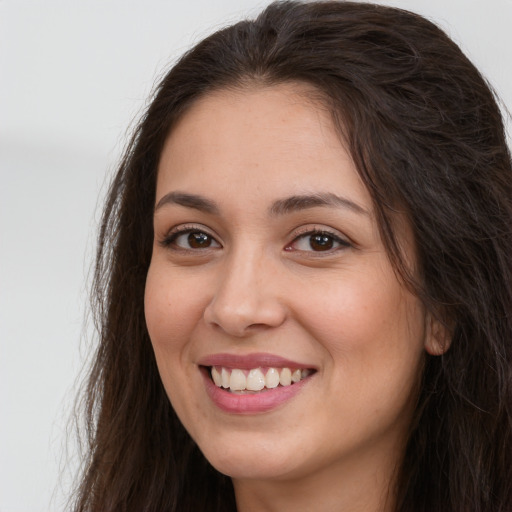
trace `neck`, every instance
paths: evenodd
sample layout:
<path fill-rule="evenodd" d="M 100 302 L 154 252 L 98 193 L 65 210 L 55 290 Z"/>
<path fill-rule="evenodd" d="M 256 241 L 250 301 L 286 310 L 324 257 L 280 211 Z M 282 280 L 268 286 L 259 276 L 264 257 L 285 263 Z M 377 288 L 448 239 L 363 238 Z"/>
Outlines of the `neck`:
<path fill-rule="evenodd" d="M 365 457 L 358 454 L 357 460 L 346 461 L 299 477 L 262 480 L 233 480 L 238 512 L 280 512 L 284 510 L 292 510 L 296 512 L 330 512 L 335 510 L 342 512 L 391 512 L 395 505 L 395 494 L 393 490 L 396 482 L 396 453 L 392 460 L 375 460 L 375 454 L 369 454 Z"/>

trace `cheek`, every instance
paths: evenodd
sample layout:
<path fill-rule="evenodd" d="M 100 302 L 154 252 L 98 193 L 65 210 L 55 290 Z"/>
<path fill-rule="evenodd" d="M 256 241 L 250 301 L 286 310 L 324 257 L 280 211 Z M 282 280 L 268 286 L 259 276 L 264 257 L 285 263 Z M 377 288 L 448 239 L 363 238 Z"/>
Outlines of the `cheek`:
<path fill-rule="evenodd" d="M 309 319 L 309 323 L 320 336 L 341 339 L 354 348 L 383 339 L 386 332 L 393 331 L 397 332 L 404 327 L 411 308 L 406 294 L 395 279 L 389 280 L 383 276 L 379 279 L 367 272 L 356 272 L 341 276 L 331 276 L 316 285 L 314 289 L 296 290 L 296 307 L 303 310 L 302 316 Z"/>
<path fill-rule="evenodd" d="M 202 377 L 197 370 L 197 366 L 191 363 L 191 353 L 198 338 L 197 329 L 202 323 L 204 303 L 208 299 L 203 280 L 195 280 L 176 272 L 167 265 L 157 262 L 151 265 L 146 279 L 145 298 L 145 312 L 146 322 L 161 380 L 174 410 L 191 436 L 195 439 L 200 428 L 208 419 L 204 412 L 204 406 L 196 390 L 202 385 Z"/>
<path fill-rule="evenodd" d="M 152 264 L 148 272 L 145 291 L 145 315 L 147 327 L 159 367 L 163 364 L 173 363 L 173 359 L 162 361 L 163 356 L 167 354 L 176 354 L 183 351 L 200 316 L 200 310 L 197 295 L 192 287 L 188 286 L 177 278 L 169 271 L 163 271 L 157 266 Z"/>
<path fill-rule="evenodd" d="M 361 383 L 360 392 L 365 381 L 370 388 L 377 384 L 377 388 L 387 383 L 392 387 L 401 387 L 408 382 L 412 385 L 417 377 L 425 340 L 424 313 L 420 301 L 403 289 L 391 269 L 389 272 L 367 272 L 347 274 L 343 278 L 324 282 L 320 292 L 304 294 L 301 302 L 302 318 L 306 319 L 307 328 L 315 339 L 322 344 L 339 379 L 345 378 L 351 383 Z"/>
<path fill-rule="evenodd" d="M 423 309 L 418 300 L 407 293 L 392 278 L 385 286 L 380 280 L 361 279 L 345 280 L 342 286 L 335 286 L 327 293 L 310 302 L 315 308 L 309 310 L 309 331 L 323 347 L 328 355 L 326 370 L 328 391 L 324 394 L 333 398 L 329 402 L 329 422 L 344 425 L 347 438 L 358 439 L 364 435 L 375 436 L 387 429 L 405 429 L 410 419 L 421 374 L 424 332 Z M 350 423 L 346 423 L 347 416 L 351 418 Z"/>

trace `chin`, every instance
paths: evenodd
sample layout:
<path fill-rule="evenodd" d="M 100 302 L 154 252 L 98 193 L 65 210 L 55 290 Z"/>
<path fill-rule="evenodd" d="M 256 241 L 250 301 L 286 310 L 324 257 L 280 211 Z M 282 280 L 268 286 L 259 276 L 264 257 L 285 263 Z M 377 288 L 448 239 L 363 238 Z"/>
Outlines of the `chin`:
<path fill-rule="evenodd" d="M 263 464 L 256 464 L 246 459 L 247 460 L 238 460 L 221 461 L 217 464 L 212 463 L 214 468 L 221 473 L 230 477 L 234 480 L 282 480 L 292 477 L 293 473 L 290 472 L 289 468 L 284 468 L 279 465 L 277 467 L 273 464 L 268 462 Z"/>
<path fill-rule="evenodd" d="M 231 448 L 217 447 L 218 449 L 203 451 L 203 453 L 212 466 L 218 471 L 234 479 L 252 479 L 256 480 L 281 479 L 291 476 L 294 471 L 297 462 L 296 451 L 294 451 L 295 456 L 289 457 L 285 454 L 279 454 L 259 444 L 252 450 L 246 442 L 242 447 L 238 448 L 230 447 Z"/>

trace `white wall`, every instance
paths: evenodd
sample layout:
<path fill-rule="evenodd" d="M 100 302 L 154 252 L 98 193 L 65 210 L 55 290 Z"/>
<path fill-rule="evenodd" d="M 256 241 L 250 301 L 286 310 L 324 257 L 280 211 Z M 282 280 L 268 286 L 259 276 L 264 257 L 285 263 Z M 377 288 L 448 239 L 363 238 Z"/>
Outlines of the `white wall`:
<path fill-rule="evenodd" d="M 113 168 L 122 148 L 125 130 L 144 103 L 157 75 L 180 53 L 223 22 L 256 13 L 267 0 L 200 0 L 182 1 L 71 0 L 0 0 L 0 435 L 0 512 L 33 512 L 63 509 L 62 501 L 74 462 L 59 473 L 76 376 L 83 360 L 80 351 L 86 305 L 86 279 L 94 246 L 96 205 L 107 171 Z M 512 0 L 396 0 L 388 3 L 423 13 L 442 24 L 486 75 L 512 109 L 512 46 L 509 35 L 512 18 Z M 58 480 L 63 488 L 51 498 Z"/>

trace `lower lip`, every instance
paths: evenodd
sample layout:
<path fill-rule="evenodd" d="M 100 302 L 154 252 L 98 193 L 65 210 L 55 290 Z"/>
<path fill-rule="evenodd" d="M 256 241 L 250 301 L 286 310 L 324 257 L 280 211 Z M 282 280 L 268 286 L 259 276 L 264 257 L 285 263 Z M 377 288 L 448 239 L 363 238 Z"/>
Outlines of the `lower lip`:
<path fill-rule="evenodd" d="M 232 393 L 222 388 L 217 387 L 209 377 L 209 373 L 206 369 L 202 372 L 205 382 L 207 394 L 216 406 L 225 412 L 236 414 L 251 414 L 267 412 L 277 408 L 294 397 L 298 393 L 303 389 L 310 379 L 310 377 L 288 386 L 281 386 L 254 394 L 240 394 Z"/>

